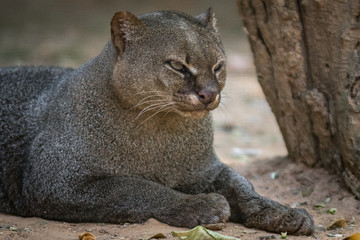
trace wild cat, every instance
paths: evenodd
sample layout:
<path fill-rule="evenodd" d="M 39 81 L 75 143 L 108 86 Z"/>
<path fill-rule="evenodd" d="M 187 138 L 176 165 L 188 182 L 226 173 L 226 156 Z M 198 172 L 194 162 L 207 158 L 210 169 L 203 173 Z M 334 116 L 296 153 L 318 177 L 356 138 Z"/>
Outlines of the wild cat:
<path fill-rule="evenodd" d="M 245 178 L 218 160 L 213 147 L 213 132 L 211 111 L 219 105 L 226 77 L 226 58 L 216 25 L 216 20 L 211 8 L 195 18 L 177 11 L 164 11 L 149 13 L 138 17 L 128 12 L 117 12 L 111 20 L 111 39 L 99 55 L 77 69 L 53 67 L 13 67 L 0 69 L 0 130 L 0 211 L 25 216 L 32 216 L 76 222 L 82 221 L 119 223 L 124 222 L 142 222 L 151 217 L 171 225 L 189 227 L 232 220 L 248 226 L 275 232 L 287 232 L 291 234 L 312 234 L 314 230 L 313 218 L 304 210 L 289 208 L 259 195 Z"/>

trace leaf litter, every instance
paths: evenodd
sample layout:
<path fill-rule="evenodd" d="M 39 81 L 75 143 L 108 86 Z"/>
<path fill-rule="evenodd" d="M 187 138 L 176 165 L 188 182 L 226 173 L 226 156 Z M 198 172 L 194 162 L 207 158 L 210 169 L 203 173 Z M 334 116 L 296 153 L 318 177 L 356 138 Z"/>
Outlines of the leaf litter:
<path fill-rule="evenodd" d="M 184 231 L 172 232 L 173 237 L 177 237 L 181 240 L 195 240 L 193 239 L 202 240 L 240 240 L 240 238 L 237 238 L 224 235 L 210 230 L 202 226 L 198 226 L 188 231 Z"/>

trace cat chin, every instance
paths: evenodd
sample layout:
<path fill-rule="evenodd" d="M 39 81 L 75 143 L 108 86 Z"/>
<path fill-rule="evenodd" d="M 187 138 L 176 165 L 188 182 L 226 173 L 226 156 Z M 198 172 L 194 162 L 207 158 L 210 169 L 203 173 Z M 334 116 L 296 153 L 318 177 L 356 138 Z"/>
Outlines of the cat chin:
<path fill-rule="evenodd" d="M 194 111 L 178 111 L 178 112 L 181 116 L 186 117 L 197 119 L 200 119 L 204 117 L 209 111 L 210 110 L 198 110 Z"/>

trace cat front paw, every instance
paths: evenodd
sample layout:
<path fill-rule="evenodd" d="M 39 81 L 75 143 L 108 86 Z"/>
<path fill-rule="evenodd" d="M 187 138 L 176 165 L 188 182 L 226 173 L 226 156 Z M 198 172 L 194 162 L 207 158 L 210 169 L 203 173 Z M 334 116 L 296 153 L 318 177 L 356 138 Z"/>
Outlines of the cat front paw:
<path fill-rule="evenodd" d="M 228 201 L 221 195 L 214 193 L 208 194 L 202 194 L 186 196 L 177 203 L 164 214 L 157 218 L 161 221 L 166 223 L 170 225 L 191 228 L 201 225 L 210 224 L 229 221 L 230 213 L 230 207 Z"/>
<path fill-rule="evenodd" d="M 311 235 L 314 233 L 315 229 L 313 218 L 305 209 L 297 208 L 293 208 L 295 209 L 289 209 L 290 212 L 294 212 L 294 213 L 290 215 L 293 215 L 293 218 L 297 218 L 301 222 L 300 227 L 299 227 L 292 233 L 289 231 L 290 234 L 299 235 Z"/>
<path fill-rule="evenodd" d="M 289 208 L 278 204 L 262 208 L 261 211 L 256 212 L 248 216 L 244 225 L 248 227 L 253 227 L 269 231 L 278 233 L 282 232 L 286 232 L 291 235 L 311 235 L 315 232 L 315 227 L 312 216 L 304 209 L 296 208 Z"/>

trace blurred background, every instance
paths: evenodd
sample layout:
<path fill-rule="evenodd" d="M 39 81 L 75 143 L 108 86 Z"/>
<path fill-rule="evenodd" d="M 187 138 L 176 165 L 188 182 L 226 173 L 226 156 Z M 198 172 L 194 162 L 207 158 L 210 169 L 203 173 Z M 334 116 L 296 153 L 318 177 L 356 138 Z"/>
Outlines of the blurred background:
<path fill-rule="evenodd" d="M 214 0 L 185 0 L 179 1 L 157 0 L 36 0 L 0 0 L 0 67 L 15 65 L 56 65 L 66 67 L 78 67 L 98 54 L 110 38 L 110 20 L 116 11 L 129 11 L 137 15 L 158 10 L 179 10 L 194 16 L 200 14 L 211 6 L 214 10 L 228 59 L 228 78 L 224 93 L 221 107 L 214 111 L 215 121 L 215 145 L 217 153 L 223 161 L 230 162 L 245 163 L 254 159 L 263 158 L 269 158 L 280 155 L 286 155 L 286 150 L 279 129 L 257 81 L 250 48 L 238 14 L 235 0 L 222 1 Z"/>

